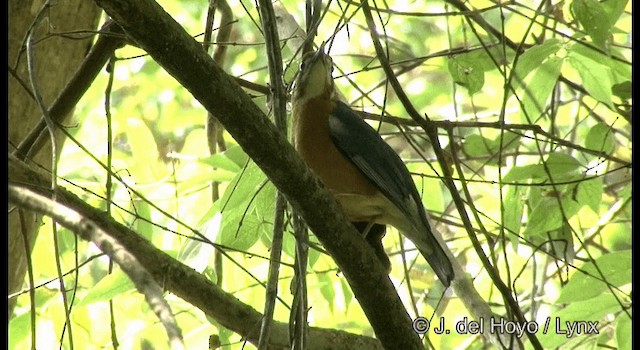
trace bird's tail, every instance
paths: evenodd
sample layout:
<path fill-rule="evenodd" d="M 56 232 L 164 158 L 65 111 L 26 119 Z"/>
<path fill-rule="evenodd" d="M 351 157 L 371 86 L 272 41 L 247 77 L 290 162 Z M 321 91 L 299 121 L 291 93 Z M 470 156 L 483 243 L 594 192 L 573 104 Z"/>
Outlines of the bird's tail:
<path fill-rule="evenodd" d="M 423 219 L 424 224 L 420 230 L 413 230 L 412 235 L 415 237 L 409 237 L 420 252 L 427 261 L 445 287 L 449 287 L 454 277 L 453 267 L 449 257 L 445 252 L 441 245 L 442 244 L 435 236 L 425 216 Z"/>
<path fill-rule="evenodd" d="M 453 279 L 454 275 L 453 269 L 450 261 L 438 243 L 437 245 L 427 251 L 423 249 L 419 248 L 418 249 L 423 256 L 427 261 L 438 277 L 445 287 L 449 287 Z"/>

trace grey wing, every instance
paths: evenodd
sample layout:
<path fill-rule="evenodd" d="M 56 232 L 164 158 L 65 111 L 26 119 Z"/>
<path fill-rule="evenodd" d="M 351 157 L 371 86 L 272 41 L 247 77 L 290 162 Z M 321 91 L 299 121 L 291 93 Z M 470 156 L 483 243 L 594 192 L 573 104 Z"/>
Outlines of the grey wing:
<path fill-rule="evenodd" d="M 329 116 L 329 124 L 331 137 L 336 147 L 364 173 L 379 189 L 387 198 L 409 217 L 415 216 L 411 207 L 411 201 L 415 201 L 412 191 L 417 192 L 411 176 L 403 162 L 395 152 L 379 135 L 375 130 L 359 117 L 343 102 L 338 102 L 335 111 Z M 423 209 L 421 203 L 415 203 L 419 209 Z"/>
<path fill-rule="evenodd" d="M 405 232 L 429 263 L 445 286 L 449 286 L 454 275 L 451 263 L 433 234 L 415 185 L 407 168 L 395 151 L 383 140 L 376 131 L 357 115 L 344 102 L 338 102 L 335 111 L 330 115 L 329 120 L 330 135 L 334 143 L 343 155 L 353 162 L 359 170 L 377 186 L 379 190 L 411 220 L 417 232 Z"/>

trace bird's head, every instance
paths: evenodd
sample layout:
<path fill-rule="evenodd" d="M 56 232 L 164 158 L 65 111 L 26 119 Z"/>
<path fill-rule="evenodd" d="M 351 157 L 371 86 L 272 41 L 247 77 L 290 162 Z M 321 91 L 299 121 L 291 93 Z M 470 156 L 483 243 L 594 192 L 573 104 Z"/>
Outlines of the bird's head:
<path fill-rule="evenodd" d="M 293 99 L 299 102 L 307 101 L 313 98 L 324 96 L 332 99 L 334 91 L 333 78 L 332 79 L 333 63 L 331 57 L 324 52 L 324 42 L 316 52 L 308 52 L 303 58 L 300 68 L 299 75 L 296 81 L 295 89 L 293 95 Z"/>

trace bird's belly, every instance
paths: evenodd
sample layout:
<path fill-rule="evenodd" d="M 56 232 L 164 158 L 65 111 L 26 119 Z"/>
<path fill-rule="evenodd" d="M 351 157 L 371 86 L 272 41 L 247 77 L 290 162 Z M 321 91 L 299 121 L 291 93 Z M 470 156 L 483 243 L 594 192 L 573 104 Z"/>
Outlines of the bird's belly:
<path fill-rule="evenodd" d="M 380 224 L 391 225 L 402 231 L 407 224 L 406 219 L 399 209 L 394 205 L 381 193 L 377 192 L 375 195 L 344 194 L 334 194 L 346 216 L 353 222 L 374 222 Z"/>

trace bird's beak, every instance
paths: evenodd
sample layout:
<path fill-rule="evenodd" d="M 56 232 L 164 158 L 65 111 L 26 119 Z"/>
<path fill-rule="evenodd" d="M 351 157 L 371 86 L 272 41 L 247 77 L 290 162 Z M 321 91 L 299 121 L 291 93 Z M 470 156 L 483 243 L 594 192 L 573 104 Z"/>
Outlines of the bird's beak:
<path fill-rule="evenodd" d="M 325 46 L 326 42 L 322 42 L 318 49 L 313 55 L 309 61 L 308 66 L 309 67 L 313 66 L 317 62 L 322 61 L 323 59 L 326 55 L 325 50 Z"/>
<path fill-rule="evenodd" d="M 326 55 L 325 52 L 325 47 L 326 43 L 324 40 L 320 45 L 314 56 L 318 58 L 322 57 Z"/>

